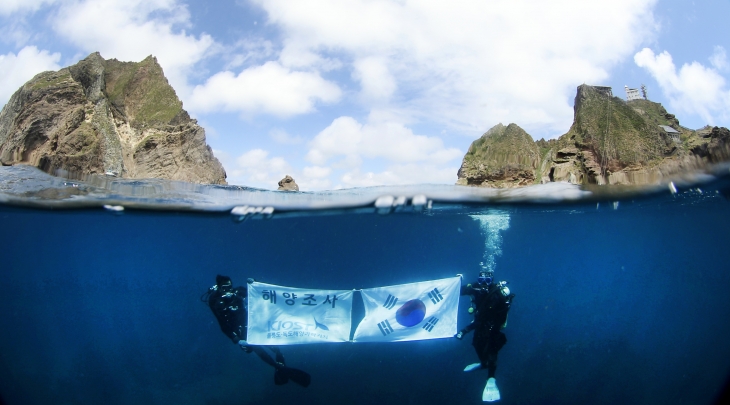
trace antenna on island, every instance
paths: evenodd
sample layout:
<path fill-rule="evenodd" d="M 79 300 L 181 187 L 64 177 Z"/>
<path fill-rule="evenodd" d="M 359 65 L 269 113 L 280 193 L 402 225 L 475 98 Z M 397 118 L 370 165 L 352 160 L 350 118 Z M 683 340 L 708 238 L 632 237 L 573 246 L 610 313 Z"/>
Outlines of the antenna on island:
<path fill-rule="evenodd" d="M 641 91 L 644 99 L 647 100 L 648 100 L 647 96 L 647 92 L 646 87 L 643 83 L 641 86 Z"/>

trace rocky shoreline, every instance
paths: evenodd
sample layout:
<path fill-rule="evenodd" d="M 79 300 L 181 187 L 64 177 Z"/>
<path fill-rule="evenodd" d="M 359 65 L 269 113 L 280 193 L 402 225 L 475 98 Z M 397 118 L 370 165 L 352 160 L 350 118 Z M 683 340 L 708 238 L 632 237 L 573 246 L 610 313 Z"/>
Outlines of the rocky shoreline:
<path fill-rule="evenodd" d="M 458 172 L 457 184 L 484 187 L 508 188 L 552 182 L 568 182 L 574 184 L 619 185 L 652 185 L 667 181 L 686 172 L 706 169 L 713 164 L 730 160 L 730 131 L 723 127 L 706 127 L 699 130 L 691 130 L 682 126 L 674 115 L 667 112 L 661 104 L 643 99 L 627 101 L 614 97 L 610 88 L 597 86 L 582 85 L 577 88 L 574 109 L 574 121 L 568 132 L 557 139 L 536 141 L 516 124 L 498 124 L 472 143 Z"/>

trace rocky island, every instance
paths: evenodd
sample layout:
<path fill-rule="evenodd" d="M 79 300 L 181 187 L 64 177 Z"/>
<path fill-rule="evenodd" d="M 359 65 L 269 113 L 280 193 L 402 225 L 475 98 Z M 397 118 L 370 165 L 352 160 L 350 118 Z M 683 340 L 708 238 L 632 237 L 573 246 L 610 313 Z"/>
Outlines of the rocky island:
<path fill-rule="evenodd" d="M 204 129 L 188 115 L 155 58 L 150 56 L 138 63 L 103 59 L 99 53 L 93 53 L 77 64 L 57 71 L 40 73 L 20 88 L 11 98 L 0 113 L 0 164 L 5 165 L 25 164 L 38 167 L 49 173 L 67 172 L 79 175 L 104 174 L 133 179 L 156 178 L 200 183 L 227 184 L 225 171 L 206 142 Z"/>
<path fill-rule="evenodd" d="M 702 170 L 715 163 L 730 160 L 730 131 L 723 127 L 706 127 L 699 130 L 691 130 L 680 125 L 676 117 L 659 104 L 639 97 L 628 101 L 613 96 L 611 87 L 581 85 L 577 89 L 574 107 L 574 121 L 568 132 L 557 139 L 533 141 L 532 137 L 516 124 L 498 124 L 472 143 L 464 158 L 458 173 L 457 184 L 474 186 L 508 188 L 542 183 L 563 181 L 575 184 L 595 184 L 642 185 L 657 184 L 688 171 Z"/>
<path fill-rule="evenodd" d="M 20 88 L 0 112 L 0 164 L 5 165 L 25 164 L 35 166 L 51 174 L 68 173 L 76 175 L 103 174 L 132 179 L 155 178 L 201 183 L 226 184 L 226 173 L 206 142 L 204 129 L 188 115 L 155 58 L 151 55 L 139 63 L 105 59 L 98 53 L 93 53 L 77 64 L 57 71 L 40 73 Z M 472 143 L 457 173 L 459 185 L 507 188 L 562 181 L 578 184 L 597 184 L 642 185 L 657 184 L 688 171 L 702 170 L 715 163 L 730 160 L 730 131 L 723 127 L 709 127 L 693 130 L 681 126 L 677 118 L 658 103 L 636 96 L 626 101 L 614 96 L 611 87 L 584 85 L 578 86 L 574 107 L 574 121 L 568 132 L 556 139 L 534 141 L 530 135 L 516 124 L 496 125 Z M 279 183 L 279 190 L 298 190 L 296 183 L 288 176 Z"/>

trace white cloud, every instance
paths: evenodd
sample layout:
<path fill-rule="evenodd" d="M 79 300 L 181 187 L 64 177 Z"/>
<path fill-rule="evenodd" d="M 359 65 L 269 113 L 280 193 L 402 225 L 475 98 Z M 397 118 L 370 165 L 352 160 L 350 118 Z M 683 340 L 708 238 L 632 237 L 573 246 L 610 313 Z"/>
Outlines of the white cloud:
<path fill-rule="evenodd" d="M 303 172 L 304 176 L 310 179 L 320 179 L 325 178 L 332 173 L 332 169 L 328 167 L 313 166 L 309 166 L 304 168 Z"/>
<path fill-rule="evenodd" d="M 294 178 L 297 183 L 300 191 L 314 191 L 329 190 L 333 189 L 331 181 L 328 179 L 310 179 L 304 178 L 300 179 Z"/>
<path fill-rule="evenodd" d="M 725 48 L 721 46 L 715 46 L 713 54 L 709 59 L 713 67 L 718 70 L 723 71 L 728 70 L 729 65 L 728 64 L 727 56 Z"/>
<path fill-rule="evenodd" d="M 210 111 L 220 109 L 228 111 L 238 111 L 249 114 L 254 113 L 265 113 L 285 117 L 314 111 L 316 102 L 332 103 L 338 100 L 342 95 L 338 86 L 325 80 L 316 73 L 309 72 L 293 71 L 276 62 L 270 61 L 261 66 L 257 66 L 246 69 L 237 75 L 229 71 L 217 73 L 207 80 L 205 84 L 196 86 L 193 90 L 189 108 L 200 111 Z"/>
<path fill-rule="evenodd" d="M 229 184 L 238 185 L 274 190 L 278 189 L 278 182 L 287 175 L 292 176 L 302 191 L 308 191 L 329 189 L 333 186 L 330 177 L 333 173 L 332 167 L 307 166 L 301 171 L 295 169 L 284 159 L 280 157 L 271 157 L 268 151 L 261 149 L 252 149 L 238 157 L 235 162 L 231 162 L 227 155 L 222 152 L 220 157 L 218 151 L 213 151 L 225 165 Z"/>
<path fill-rule="evenodd" d="M 337 188 L 374 187 L 375 186 L 397 184 L 398 177 L 390 171 L 386 171 L 379 173 L 370 172 L 362 173 L 358 170 L 354 171 L 348 172 L 340 177 L 341 184 Z"/>
<path fill-rule="evenodd" d="M 278 182 L 287 175 L 293 172 L 291 166 L 282 157 L 269 157 L 269 152 L 262 149 L 254 149 L 246 152 L 236 159 L 236 163 L 230 172 L 227 168 L 228 180 L 228 184 L 239 185 L 243 185 L 268 189 L 274 189 L 278 188 Z"/>
<path fill-rule="evenodd" d="M 317 165 L 324 165 L 333 158 L 342 157 L 356 161 L 366 158 L 370 159 L 381 158 L 394 163 L 427 162 L 435 164 L 443 164 L 462 157 L 463 153 L 456 148 L 445 148 L 440 138 L 416 135 L 408 128 L 400 124 L 392 122 L 381 122 L 361 124 L 351 117 L 341 117 L 334 120 L 332 124 L 319 133 L 310 143 L 310 149 L 307 155 L 307 160 Z"/>
<path fill-rule="evenodd" d="M 35 11 L 45 4 L 51 4 L 56 2 L 56 0 L 2 0 L 0 3 L 0 15 L 8 15 L 16 12 L 20 12 Z"/>
<path fill-rule="evenodd" d="M 645 48 L 634 55 L 635 63 L 640 67 L 645 68 L 655 79 L 670 102 L 672 109 L 677 111 L 698 115 L 709 124 L 714 124 L 714 116 L 719 115 L 723 117 L 730 117 L 730 92 L 725 87 L 725 79 L 714 69 L 706 67 L 696 61 L 684 65 L 677 71 L 671 55 L 665 51 L 656 55 L 650 48 Z"/>
<path fill-rule="evenodd" d="M 184 100 L 187 87 L 187 76 L 194 65 L 215 48 L 215 42 L 209 35 L 203 34 L 198 37 L 186 33 L 185 28 L 190 27 L 190 15 L 186 7 L 175 0 L 87 0 L 64 3 L 52 20 L 53 27 L 56 32 L 82 50 L 89 53 L 99 51 L 104 58 L 114 58 L 124 61 L 140 61 L 150 55 L 156 56 L 172 86 Z"/>
<path fill-rule="evenodd" d="M 247 151 L 234 160 L 225 153 L 213 151 L 225 166 L 229 184 L 275 190 L 280 180 L 286 175 L 293 176 L 301 191 L 311 191 L 344 188 L 428 183 L 441 184 L 454 184 L 463 153 L 453 148 L 445 148 L 439 138 L 416 135 L 407 127 L 387 122 L 372 122 L 361 124 L 349 117 L 340 117 L 311 141 L 310 155 L 317 155 L 318 159 L 309 158 L 313 164 L 300 169 L 292 165 L 286 160 L 263 149 L 253 149 Z M 364 169 L 363 163 L 368 159 L 382 163 L 382 169 Z"/>
<path fill-rule="evenodd" d="M 565 131 L 572 121 L 572 103 L 576 86 L 584 82 L 600 84 L 609 77 L 608 69 L 632 54 L 641 43 L 651 38 L 656 29 L 651 11 L 657 0 L 556 0 L 547 2 L 542 0 L 456 0 L 448 2 L 379 0 L 255 0 L 268 14 L 269 22 L 281 28 L 283 36 L 282 64 L 291 63 L 300 68 L 319 68 L 322 60 L 335 55 L 361 84 L 363 101 L 396 102 L 416 120 L 440 121 L 461 129 L 482 131 L 498 122 L 516 122 L 527 129 Z"/>
<path fill-rule="evenodd" d="M 394 78 L 389 71 L 385 59 L 381 58 L 372 57 L 365 58 L 355 61 L 353 77 L 361 83 L 363 96 L 368 99 L 379 99 L 388 98 L 395 92 L 397 85 Z"/>
<path fill-rule="evenodd" d="M 438 158 L 428 160 L 428 156 L 412 162 L 390 162 L 381 171 L 364 170 L 360 167 L 363 161 L 357 156 L 357 151 L 353 152 L 354 164 L 339 166 L 335 164 L 305 166 L 302 170 L 292 167 L 283 157 L 271 156 L 270 152 L 262 149 L 252 149 L 239 156 L 233 163 L 225 153 L 214 152 L 225 165 L 229 184 L 242 185 L 273 190 L 278 189 L 278 181 L 288 175 L 293 177 L 302 191 L 311 191 L 344 188 L 427 183 L 443 183 L 452 184 L 456 182 L 456 175 L 460 159 L 454 160 L 449 154 L 447 163 L 440 162 Z M 437 154 L 445 150 L 450 154 L 449 149 L 433 150 L 432 154 Z"/>
<path fill-rule="evenodd" d="M 385 185 L 428 184 L 456 184 L 458 167 L 441 167 L 430 164 L 407 164 L 405 165 L 393 165 L 381 172 L 367 172 L 363 173 L 359 170 L 354 170 L 343 174 L 340 178 L 340 184 L 335 188 L 343 188 L 366 187 Z"/>
<path fill-rule="evenodd" d="M 261 149 L 253 149 L 238 157 L 236 161 L 240 167 L 248 169 L 284 170 L 289 168 L 285 161 L 281 158 L 273 158 L 269 159 L 268 156 L 269 152 Z"/>
<path fill-rule="evenodd" d="M 263 61 L 270 59 L 275 53 L 273 44 L 271 41 L 259 38 L 247 38 L 238 42 L 221 53 L 221 56 L 228 60 L 223 69 L 230 70 L 244 66 L 251 65 L 255 63 L 259 64 Z"/>
<path fill-rule="evenodd" d="M 57 53 L 52 54 L 45 50 L 39 50 L 34 46 L 27 46 L 16 54 L 10 53 L 4 55 L 0 55 L 0 84 L 0 103 L 5 104 L 10 98 L 12 94 L 35 75 L 43 71 L 54 70 L 60 70 L 58 63 L 61 56 Z"/>
<path fill-rule="evenodd" d="M 387 117 L 376 114 L 372 114 L 369 123 L 363 124 L 351 117 L 341 117 L 336 119 L 309 143 L 310 149 L 305 159 L 317 166 L 313 168 L 306 168 L 303 174 L 308 180 L 327 176 L 338 179 L 335 188 L 365 187 L 379 185 L 413 184 L 420 183 L 455 183 L 458 166 L 463 155 L 457 148 L 446 148 L 440 138 L 413 134 L 412 130 L 401 124 L 388 120 L 382 121 L 378 119 Z M 383 163 L 384 169 L 380 171 L 363 170 L 363 163 L 368 160 Z"/>
<path fill-rule="evenodd" d="M 63 4 L 52 20 L 55 31 L 83 50 L 89 52 L 99 51 L 103 57 L 129 61 L 139 61 L 150 55 L 156 56 L 171 84 L 191 112 L 207 112 L 215 110 L 238 111 L 247 114 L 267 113 L 283 117 L 312 112 L 317 102 L 336 102 L 341 96 L 341 90 L 334 84 L 323 79 L 318 73 L 310 71 L 294 71 L 274 61 L 258 64 L 272 56 L 273 46 L 268 40 L 256 39 L 236 43 L 223 55 L 228 68 L 250 65 L 237 75 L 230 71 L 222 71 L 208 78 L 205 84 L 193 87 L 188 85 L 189 78 L 196 73 L 192 68 L 206 56 L 221 52 L 223 46 L 217 43 L 208 34 L 192 35 L 185 31 L 191 27 L 191 17 L 187 7 L 178 0 L 83 0 Z"/>
<path fill-rule="evenodd" d="M 329 71 L 341 68 L 343 64 L 339 59 L 322 56 L 314 52 L 307 50 L 306 47 L 291 45 L 297 41 L 288 40 L 289 45 L 283 48 L 279 56 L 279 60 L 282 64 L 284 66 L 292 68 L 299 68 L 314 67 L 323 71 Z"/>

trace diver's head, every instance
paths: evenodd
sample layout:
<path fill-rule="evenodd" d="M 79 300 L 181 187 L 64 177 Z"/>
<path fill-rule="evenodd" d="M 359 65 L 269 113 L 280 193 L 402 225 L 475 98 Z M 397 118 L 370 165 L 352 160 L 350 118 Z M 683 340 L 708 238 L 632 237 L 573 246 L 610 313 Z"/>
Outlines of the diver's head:
<path fill-rule="evenodd" d="M 479 284 L 491 285 L 493 281 L 493 271 L 489 270 L 491 271 L 481 270 L 477 279 L 477 280 Z"/>
<path fill-rule="evenodd" d="M 219 289 L 225 290 L 233 288 L 232 287 L 232 282 L 230 277 L 221 275 L 217 275 L 216 278 L 216 285 L 217 285 Z"/>

